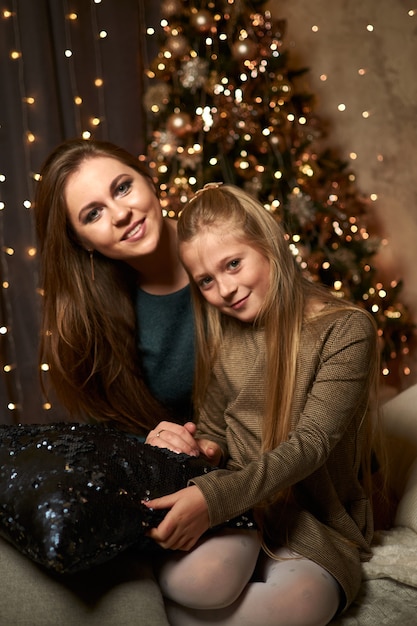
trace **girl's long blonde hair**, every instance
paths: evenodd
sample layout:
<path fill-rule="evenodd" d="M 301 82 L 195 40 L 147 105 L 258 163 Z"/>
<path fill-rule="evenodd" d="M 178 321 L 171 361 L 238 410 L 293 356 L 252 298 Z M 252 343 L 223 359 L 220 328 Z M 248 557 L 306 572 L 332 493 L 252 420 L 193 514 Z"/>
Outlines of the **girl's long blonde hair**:
<path fill-rule="evenodd" d="M 143 379 L 138 354 L 134 305 L 135 272 L 125 263 L 109 259 L 94 252 L 94 280 L 89 254 L 79 242 L 69 221 L 65 198 L 65 187 L 69 176 L 78 170 L 86 160 L 104 156 L 118 160 L 139 173 L 155 189 L 151 175 L 134 156 L 111 143 L 74 139 L 61 144 L 52 152 L 43 165 L 35 197 L 34 210 L 41 257 L 41 287 L 43 291 L 43 313 L 40 352 L 40 361 L 49 363 L 49 379 L 59 401 L 77 419 L 91 418 L 95 420 L 110 422 L 133 431 L 146 432 L 167 414 L 151 395 Z M 47 386 L 42 379 L 43 390 L 48 394 Z"/>
<path fill-rule="evenodd" d="M 303 275 L 299 265 L 290 250 L 283 226 L 258 201 L 237 187 L 225 186 L 209 186 L 195 195 L 182 211 L 178 225 L 178 236 L 180 251 L 182 242 L 189 242 L 206 228 L 221 226 L 261 252 L 270 262 L 270 287 L 262 309 L 254 323 L 263 325 L 267 350 L 265 378 L 266 382 L 266 404 L 263 422 L 262 447 L 264 451 L 270 450 L 286 439 L 291 428 L 291 410 L 296 382 L 297 359 L 303 322 L 311 314 L 311 304 L 318 304 L 316 315 L 325 315 L 337 308 L 359 310 L 373 320 L 366 311 L 350 303 L 337 299 L 325 288 L 312 282 Z M 207 303 L 196 284 L 191 280 L 192 295 L 195 308 L 197 347 L 195 390 L 195 403 L 197 411 L 202 402 L 213 362 L 226 325 L 235 322 Z M 375 386 L 377 384 L 378 362 L 373 365 Z M 369 449 L 364 451 L 367 456 L 371 446 L 363 446 Z"/>

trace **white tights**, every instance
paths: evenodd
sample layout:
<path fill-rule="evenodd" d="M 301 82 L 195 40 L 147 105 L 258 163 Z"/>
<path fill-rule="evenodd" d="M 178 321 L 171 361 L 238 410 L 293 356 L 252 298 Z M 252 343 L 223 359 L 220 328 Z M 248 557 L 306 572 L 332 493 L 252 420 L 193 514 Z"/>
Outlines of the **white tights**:
<path fill-rule="evenodd" d="M 330 622 L 337 610 L 340 600 L 340 589 L 338 583 L 325 569 L 313 562 L 282 548 L 276 551 L 275 555 L 282 560 L 273 559 L 262 552 L 258 535 L 255 531 L 243 531 L 229 530 L 206 539 L 190 552 L 171 555 L 159 568 L 159 583 L 166 600 L 167 615 L 171 626 L 200 626 L 204 625 L 251 626 L 324 626 Z"/>

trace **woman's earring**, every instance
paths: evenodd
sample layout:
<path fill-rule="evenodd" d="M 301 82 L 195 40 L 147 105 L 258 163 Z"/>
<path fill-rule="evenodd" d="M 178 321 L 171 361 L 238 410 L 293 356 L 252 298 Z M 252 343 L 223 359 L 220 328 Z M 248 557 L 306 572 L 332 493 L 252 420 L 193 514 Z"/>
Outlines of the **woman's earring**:
<path fill-rule="evenodd" d="M 94 262 L 94 258 L 93 253 L 94 255 L 94 251 L 93 249 L 89 249 L 88 251 L 90 256 L 90 264 L 92 281 L 94 282 L 95 281 Z"/>

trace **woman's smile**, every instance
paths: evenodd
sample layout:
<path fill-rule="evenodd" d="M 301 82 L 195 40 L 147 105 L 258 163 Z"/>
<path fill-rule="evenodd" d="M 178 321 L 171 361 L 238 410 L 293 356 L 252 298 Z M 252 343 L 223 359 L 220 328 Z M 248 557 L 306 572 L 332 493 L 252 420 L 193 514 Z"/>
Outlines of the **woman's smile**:
<path fill-rule="evenodd" d="M 123 241 L 129 241 L 134 242 L 140 240 L 145 234 L 145 227 L 146 219 L 144 218 L 143 220 L 137 221 L 133 225 L 133 227 L 128 229 L 125 233 L 122 238 Z"/>
<path fill-rule="evenodd" d="M 95 250 L 110 258 L 122 260 L 134 266 L 140 262 L 140 258 L 154 252 L 159 243 L 163 220 L 159 201 L 150 183 L 139 173 L 114 158 L 100 156 L 84 160 L 79 169 L 69 177 L 65 189 L 65 196 L 69 219 L 82 246 L 89 250 Z"/>

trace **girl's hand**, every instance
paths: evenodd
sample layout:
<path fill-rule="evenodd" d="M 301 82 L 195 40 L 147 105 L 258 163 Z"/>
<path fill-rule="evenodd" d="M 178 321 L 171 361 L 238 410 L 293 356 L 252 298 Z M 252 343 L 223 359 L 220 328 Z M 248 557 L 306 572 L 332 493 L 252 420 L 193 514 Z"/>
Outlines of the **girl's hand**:
<path fill-rule="evenodd" d="M 173 422 L 161 421 L 156 428 L 148 433 L 145 443 L 157 447 L 166 448 L 178 454 L 185 453 L 191 456 L 199 456 L 200 450 L 197 442 L 194 437 L 196 427 L 194 423 L 190 422 L 182 425 Z"/>
<path fill-rule="evenodd" d="M 218 444 L 208 439 L 196 439 L 199 448 L 200 454 L 206 457 L 208 461 L 211 465 L 218 466 L 220 465 L 222 458 L 222 450 Z"/>
<path fill-rule="evenodd" d="M 158 509 L 170 509 L 158 527 L 150 530 L 148 536 L 155 540 L 162 548 L 187 551 L 193 547 L 202 535 L 209 527 L 209 519 L 207 503 L 202 493 L 197 486 L 193 485 L 172 494 L 143 503 L 149 508 Z"/>

